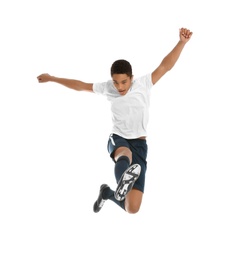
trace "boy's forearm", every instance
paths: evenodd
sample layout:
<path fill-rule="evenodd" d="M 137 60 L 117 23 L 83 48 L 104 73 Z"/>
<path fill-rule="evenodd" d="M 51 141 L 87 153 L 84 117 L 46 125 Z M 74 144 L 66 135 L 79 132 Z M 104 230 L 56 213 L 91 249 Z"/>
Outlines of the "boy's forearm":
<path fill-rule="evenodd" d="M 180 40 L 170 53 L 163 59 L 161 65 L 163 65 L 168 71 L 173 68 L 173 67 L 177 61 L 186 43 Z"/>
<path fill-rule="evenodd" d="M 53 76 L 52 75 L 50 81 L 57 83 L 58 83 L 65 86 L 66 87 L 79 91 L 80 90 L 82 90 L 82 85 L 83 87 L 84 82 L 77 80 L 72 79 L 60 78 Z"/>

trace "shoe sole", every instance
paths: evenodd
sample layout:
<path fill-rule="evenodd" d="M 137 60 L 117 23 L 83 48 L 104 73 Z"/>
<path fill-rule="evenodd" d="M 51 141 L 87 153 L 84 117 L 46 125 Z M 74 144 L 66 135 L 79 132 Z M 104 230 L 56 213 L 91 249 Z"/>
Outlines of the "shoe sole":
<path fill-rule="evenodd" d="M 120 201 L 124 200 L 129 191 L 131 190 L 135 182 L 138 178 L 140 175 L 141 170 L 141 166 L 138 164 L 133 164 L 123 173 L 116 189 L 114 196 L 116 199 L 116 200 Z"/>

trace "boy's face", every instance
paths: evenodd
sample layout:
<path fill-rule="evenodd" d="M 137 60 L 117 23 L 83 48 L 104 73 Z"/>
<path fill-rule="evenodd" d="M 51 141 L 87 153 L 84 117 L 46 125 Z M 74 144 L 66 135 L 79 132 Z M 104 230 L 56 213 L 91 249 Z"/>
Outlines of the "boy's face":
<path fill-rule="evenodd" d="M 120 95 L 126 95 L 126 94 L 130 88 L 132 83 L 133 76 L 131 77 L 130 77 L 126 74 L 113 74 L 112 78 L 114 86 L 115 86 L 118 91 Z"/>

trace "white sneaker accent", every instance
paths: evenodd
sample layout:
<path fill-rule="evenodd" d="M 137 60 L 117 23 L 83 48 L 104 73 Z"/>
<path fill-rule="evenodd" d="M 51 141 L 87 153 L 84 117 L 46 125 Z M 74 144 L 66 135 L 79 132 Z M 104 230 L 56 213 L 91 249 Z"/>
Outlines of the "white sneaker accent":
<path fill-rule="evenodd" d="M 100 208 L 102 208 L 106 200 L 102 199 L 99 205 Z"/>

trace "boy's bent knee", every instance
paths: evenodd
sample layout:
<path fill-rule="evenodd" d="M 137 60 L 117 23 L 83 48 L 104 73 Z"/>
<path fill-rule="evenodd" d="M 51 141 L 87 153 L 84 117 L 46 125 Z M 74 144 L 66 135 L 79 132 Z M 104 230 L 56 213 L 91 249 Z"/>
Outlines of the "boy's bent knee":
<path fill-rule="evenodd" d="M 126 207 L 126 211 L 131 214 L 134 214 L 139 212 L 140 206 L 136 206 L 132 205 L 133 206 L 130 205 Z"/>
<path fill-rule="evenodd" d="M 119 157 L 124 156 L 128 157 L 130 161 L 131 164 L 132 162 L 132 153 L 130 149 L 126 147 L 121 147 L 117 148 L 117 149 L 114 154 L 114 158 L 116 162 L 117 161 Z"/>
<path fill-rule="evenodd" d="M 138 190 L 133 188 L 127 195 L 127 196 L 125 200 L 125 210 L 129 213 L 134 214 L 138 212 L 139 212 L 142 201 L 143 194 L 142 192 Z"/>
<path fill-rule="evenodd" d="M 138 203 L 133 202 L 131 203 L 125 203 L 125 208 L 127 212 L 131 214 L 135 214 L 135 213 L 139 212 L 140 208 L 141 205 Z"/>

